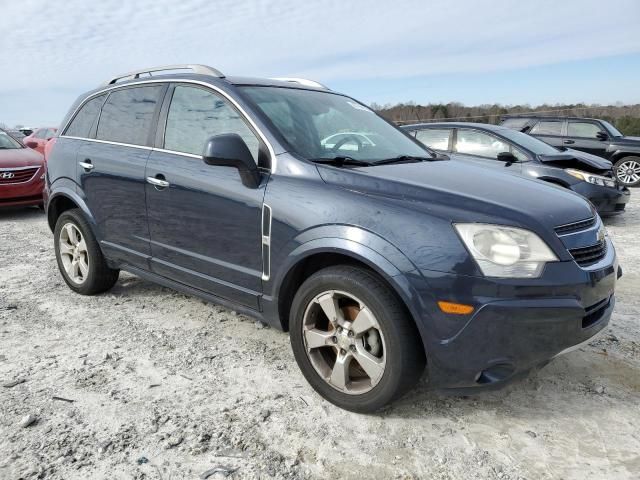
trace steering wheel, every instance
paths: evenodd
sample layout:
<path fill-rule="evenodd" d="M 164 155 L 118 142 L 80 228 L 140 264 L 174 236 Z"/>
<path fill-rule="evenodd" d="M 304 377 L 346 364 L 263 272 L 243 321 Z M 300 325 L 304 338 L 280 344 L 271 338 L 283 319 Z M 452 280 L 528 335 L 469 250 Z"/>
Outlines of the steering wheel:
<path fill-rule="evenodd" d="M 357 135 L 353 135 L 351 134 L 345 136 L 339 141 L 330 149 L 333 153 L 337 153 L 337 152 L 349 139 L 353 139 L 357 145 L 358 146 L 358 150 L 361 150 L 363 143 Z"/>

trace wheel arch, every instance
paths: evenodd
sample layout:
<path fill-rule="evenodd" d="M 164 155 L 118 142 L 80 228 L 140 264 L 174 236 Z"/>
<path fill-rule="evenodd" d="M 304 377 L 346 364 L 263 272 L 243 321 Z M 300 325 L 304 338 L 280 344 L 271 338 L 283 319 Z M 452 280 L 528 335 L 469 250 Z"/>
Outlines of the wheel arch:
<path fill-rule="evenodd" d="M 51 194 L 47 203 L 47 221 L 50 229 L 53 233 L 58 218 L 66 211 L 71 209 L 78 208 L 82 211 L 91 228 L 95 231 L 96 222 L 86 204 L 76 192 L 67 186 L 60 186 Z"/>
<path fill-rule="evenodd" d="M 350 265 L 359 266 L 377 275 L 398 298 L 407 311 L 425 343 L 426 335 L 424 323 L 425 310 L 420 297 L 407 278 L 407 274 L 412 273 L 419 275 L 415 269 L 404 271 L 375 250 L 365 245 L 347 239 L 325 238 L 311 241 L 299 246 L 288 258 L 289 260 L 274 281 L 274 292 L 272 305 L 275 311 L 273 313 L 284 332 L 289 330 L 289 315 L 293 299 L 299 288 L 305 280 L 318 271 L 327 267 L 339 265 Z"/>

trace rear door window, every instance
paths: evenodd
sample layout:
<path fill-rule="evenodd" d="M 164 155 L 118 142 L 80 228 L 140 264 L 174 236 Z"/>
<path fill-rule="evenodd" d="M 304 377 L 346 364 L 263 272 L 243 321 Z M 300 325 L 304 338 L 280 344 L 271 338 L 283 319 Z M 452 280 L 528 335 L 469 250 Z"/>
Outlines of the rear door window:
<path fill-rule="evenodd" d="M 175 87 L 167 117 L 164 142 L 164 149 L 198 155 L 202 154 L 206 142 L 209 137 L 222 134 L 235 133 L 242 137 L 252 154 L 254 161 L 258 161 L 260 142 L 254 133 L 246 124 L 238 112 L 221 97 L 213 92 L 202 88 L 179 85 Z"/>
<path fill-rule="evenodd" d="M 85 103 L 75 116 L 70 124 L 65 131 L 65 135 L 70 136 L 84 138 L 88 138 L 91 130 L 97 117 L 101 107 L 106 97 L 106 94 L 94 98 Z"/>
<path fill-rule="evenodd" d="M 540 121 L 531 129 L 529 133 L 533 135 L 547 135 L 562 136 L 562 129 L 563 121 Z"/>
<path fill-rule="evenodd" d="M 444 151 L 449 150 L 449 147 L 452 129 L 434 129 L 428 128 L 430 129 L 418 130 L 416 133 L 416 137 L 420 142 L 429 147 L 436 150 L 440 150 Z"/>
<path fill-rule="evenodd" d="M 101 140 L 136 145 L 146 145 L 152 127 L 153 119 L 164 86 L 159 85 L 118 89 L 112 92 L 103 107 L 97 129 L 96 138 Z"/>
<path fill-rule="evenodd" d="M 597 134 L 602 130 L 599 125 L 589 122 L 569 122 L 568 127 L 567 136 L 571 137 L 592 138 L 594 139 L 597 138 Z"/>

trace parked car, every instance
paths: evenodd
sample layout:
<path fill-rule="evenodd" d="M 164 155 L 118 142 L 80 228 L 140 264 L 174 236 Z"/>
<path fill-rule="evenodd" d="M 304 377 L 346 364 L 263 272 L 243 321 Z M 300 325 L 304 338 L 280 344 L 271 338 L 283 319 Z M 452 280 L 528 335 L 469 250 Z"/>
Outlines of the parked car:
<path fill-rule="evenodd" d="M 90 296 L 113 287 L 121 269 L 169 287 L 218 303 L 290 332 L 292 350 L 303 375 L 322 396 L 340 407 L 361 412 L 375 411 L 411 388 L 427 368 L 430 387 L 476 390 L 501 386 L 600 333 L 608 323 L 615 303 L 614 290 L 620 271 L 612 242 L 592 206 L 574 192 L 474 165 L 465 167 L 431 151 L 357 101 L 311 81 L 227 77 L 209 66 L 158 67 L 122 75 L 79 97 L 66 116 L 47 161 L 47 214 L 61 276 L 73 291 Z M 345 130 L 383 141 L 348 150 L 346 140 L 327 146 L 323 139 Z M 162 74 L 179 68 L 193 73 Z"/>
<path fill-rule="evenodd" d="M 602 158 L 579 151 L 567 149 L 560 150 L 523 133 L 501 126 L 473 123 L 424 123 L 404 126 L 404 129 L 428 147 L 438 151 L 449 153 L 456 152 L 458 159 L 507 173 L 512 173 L 551 183 L 571 190 L 589 199 L 603 217 L 622 213 L 630 198 L 630 191 L 619 183 L 613 175 L 611 162 Z"/>
<path fill-rule="evenodd" d="M 16 140 L 18 140 L 21 144 L 25 136 L 20 130 L 6 129 L 8 130 L 3 130 L 9 135 Z"/>
<path fill-rule="evenodd" d="M 2 129 L 0 132 L 0 207 L 17 206 L 43 205 L 44 169 L 42 155 L 31 149 L 27 148 Z"/>
<path fill-rule="evenodd" d="M 573 117 L 529 116 L 511 116 L 503 118 L 502 125 L 511 128 L 524 132 L 556 147 L 565 147 L 586 152 L 610 160 L 614 165 L 614 172 L 620 182 L 626 186 L 636 186 L 640 184 L 640 137 L 626 137 L 609 122 L 597 119 Z"/>
<path fill-rule="evenodd" d="M 48 141 L 56 135 L 57 129 L 55 128 L 38 128 L 31 134 L 26 137 L 22 140 L 24 144 L 28 147 L 33 149 L 37 151 L 41 154 L 44 154 L 45 146 Z"/>
<path fill-rule="evenodd" d="M 34 130 L 34 129 L 26 127 L 22 127 L 17 129 L 19 131 L 24 135 L 22 136 L 28 136 L 32 134 Z"/>

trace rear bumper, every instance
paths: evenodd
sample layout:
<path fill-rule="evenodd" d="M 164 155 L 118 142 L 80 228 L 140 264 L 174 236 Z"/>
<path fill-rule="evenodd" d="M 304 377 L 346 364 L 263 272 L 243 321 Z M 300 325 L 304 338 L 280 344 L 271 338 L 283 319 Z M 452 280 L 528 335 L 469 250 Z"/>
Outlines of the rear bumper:
<path fill-rule="evenodd" d="M 581 182 L 571 187 L 575 192 L 580 194 L 590 200 L 601 216 L 607 216 L 616 215 L 624 212 L 626 205 L 630 199 L 630 192 L 628 188 L 624 187 L 613 188 L 595 185 L 585 182 Z"/>
<path fill-rule="evenodd" d="M 531 370 L 547 363 L 553 358 L 594 337 L 607 326 L 615 305 L 614 292 L 619 270 L 613 246 L 606 257 L 592 270 L 582 269 L 573 261 L 548 264 L 542 278 L 518 281 L 483 278 L 457 278 L 453 275 L 441 275 L 427 279 L 437 298 L 447 298 L 460 303 L 473 304 L 476 308 L 473 314 L 466 316 L 436 313 L 426 327 L 436 334 L 425 342 L 428 360 L 429 386 L 434 389 L 469 391 L 497 388 L 525 375 Z M 453 291 L 459 292 L 451 299 Z"/>
<path fill-rule="evenodd" d="M 44 203 L 43 196 L 44 183 L 43 174 L 43 166 L 34 175 L 31 180 L 21 183 L 0 185 L 0 207 L 19 206 L 40 205 Z"/>

